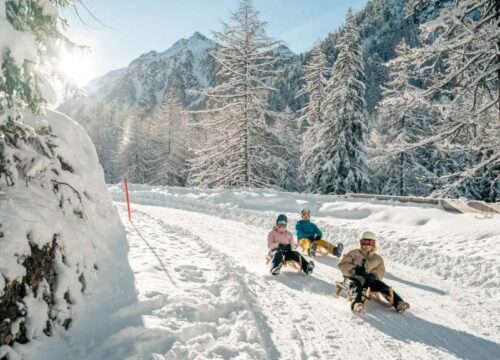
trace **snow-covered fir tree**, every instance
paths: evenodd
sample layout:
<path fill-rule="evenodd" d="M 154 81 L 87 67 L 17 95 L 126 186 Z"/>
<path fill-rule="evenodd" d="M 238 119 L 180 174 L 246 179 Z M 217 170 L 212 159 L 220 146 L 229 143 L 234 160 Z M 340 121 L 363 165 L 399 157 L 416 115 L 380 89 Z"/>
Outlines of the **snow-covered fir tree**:
<path fill-rule="evenodd" d="M 188 115 L 183 110 L 183 105 L 173 90 L 167 94 L 164 101 L 151 117 L 149 120 L 152 131 L 149 145 L 147 151 L 153 155 L 149 167 L 149 177 L 147 182 L 152 184 L 165 185 L 184 186 L 187 178 L 187 162 L 190 157 L 190 148 L 192 147 L 193 131 L 189 124 Z"/>
<path fill-rule="evenodd" d="M 498 201 L 500 194 L 500 165 L 498 161 L 500 150 L 498 139 L 500 135 L 500 120 L 498 120 L 498 108 L 492 107 L 479 113 L 473 110 L 475 102 L 483 102 L 485 97 L 490 98 L 490 93 L 483 89 L 479 89 L 475 97 L 464 97 L 459 101 L 454 101 L 454 106 L 447 109 L 449 127 L 455 133 L 451 134 L 444 132 L 445 138 L 441 140 L 443 135 L 442 130 L 445 126 L 439 126 L 437 134 L 433 136 L 438 139 L 436 147 L 443 153 L 447 155 L 447 159 L 440 158 L 441 162 L 435 162 L 445 168 L 441 173 L 441 184 L 431 195 L 439 197 L 461 197 L 491 201 Z M 457 120 L 473 126 L 457 129 Z"/>
<path fill-rule="evenodd" d="M 242 0 L 237 11 L 231 13 L 231 22 L 224 25 L 224 31 L 213 33 L 220 47 L 211 53 L 220 66 L 218 74 L 219 84 L 205 92 L 209 106 L 208 111 L 214 114 L 214 119 L 205 124 L 216 129 L 216 136 L 209 139 L 205 147 L 196 152 L 196 157 L 192 162 L 190 180 L 192 185 L 201 186 L 259 187 L 274 185 L 276 181 L 275 173 L 276 161 L 275 136 L 266 122 L 268 92 L 272 90 L 268 83 L 276 71 L 272 69 L 278 60 L 271 52 L 280 43 L 272 40 L 265 34 L 264 23 L 258 19 L 258 13 L 254 8 L 251 0 Z"/>
<path fill-rule="evenodd" d="M 363 69 L 364 65 L 359 35 L 354 20 L 352 10 L 349 9 L 344 32 L 339 40 L 340 53 L 335 63 L 326 89 L 327 95 L 324 110 L 324 121 L 311 126 L 304 135 L 304 147 L 310 150 L 302 154 L 301 173 L 307 190 L 313 192 L 341 194 L 348 192 L 360 192 L 365 190 L 368 182 L 366 170 L 366 152 L 364 142 L 367 114 L 366 109 L 364 75 Z"/>
<path fill-rule="evenodd" d="M 301 97 L 297 98 L 296 96 L 302 85 L 302 80 L 303 75 L 302 70 L 302 57 L 299 55 L 292 58 L 282 58 L 275 68 L 280 71 L 272 78 L 272 87 L 277 91 L 271 91 L 268 95 L 268 101 L 270 110 L 280 112 L 289 107 L 292 112 L 298 111 L 305 103 L 305 97 Z"/>
<path fill-rule="evenodd" d="M 422 41 L 424 45 L 420 48 L 415 48 L 410 57 L 402 57 L 400 62 L 413 61 L 420 71 L 419 75 L 421 79 L 425 79 L 425 85 L 413 93 L 414 98 L 431 103 L 442 112 L 442 117 L 451 120 L 443 126 L 434 128 L 422 141 L 432 142 L 449 151 L 454 151 L 458 147 L 468 146 L 470 156 L 476 157 L 472 164 L 462 163 L 462 170 L 456 173 L 457 177 L 449 177 L 450 181 L 445 188 L 446 192 L 439 191 L 438 195 L 471 196 L 492 200 L 498 200 L 500 192 L 500 58 L 498 51 L 500 40 L 500 28 L 498 24 L 500 16 L 500 3 L 496 0 L 455 0 L 449 7 L 444 9 L 438 18 L 422 25 Z M 435 1 L 427 0 L 413 0 L 408 5 L 410 13 L 434 6 Z M 469 189 L 474 184 L 480 183 L 482 189 Z M 489 128 L 488 132 L 477 130 Z M 488 187 L 484 187 L 484 181 L 489 183 Z M 470 109 L 465 108 L 465 104 L 470 104 Z"/>
<path fill-rule="evenodd" d="M 118 182 L 122 180 L 117 172 L 114 159 L 118 152 L 118 148 L 120 144 L 120 130 L 129 108 L 128 104 L 121 104 L 100 100 L 97 105 L 94 112 L 88 118 L 88 122 L 82 124 L 86 130 L 95 146 L 99 157 L 99 160 L 104 170 L 107 182 L 111 183 Z M 82 114 L 81 119 L 85 116 Z"/>
<path fill-rule="evenodd" d="M 297 94 L 297 97 L 305 96 L 309 99 L 307 103 L 301 110 L 301 116 L 299 119 L 299 124 L 305 123 L 310 125 L 323 122 L 324 113 L 323 115 L 325 99 L 326 97 L 325 88 L 327 84 L 327 78 L 330 70 L 327 66 L 326 56 L 322 48 L 321 43 L 317 43 L 311 52 L 310 58 L 303 67 L 304 75 L 302 79 L 305 85 Z"/>
<path fill-rule="evenodd" d="M 390 78 L 383 91 L 384 100 L 379 104 L 379 109 L 377 125 L 374 130 L 378 135 L 370 154 L 370 167 L 372 171 L 371 185 L 372 191 L 384 194 L 426 196 L 438 185 L 438 176 L 433 170 L 436 150 L 433 144 L 418 147 L 419 140 L 430 132 L 432 127 L 437 125 L 440 117 L 437 111 L 425 103 L 419 103 L 411 96 L 418 81 L 414 65 L 409 62 L 398 62 L 389 62 Z M 407 56 L 410 52 L 410 48 L 403 39 L 396 51 L 398 57 Z"/>
<path fill-rule="evenodd" d="M 153 160 L 153 155 L 150 151 L 149 147 L 153 131 L 151 127 L 151 122 L 147 121 L 147 115 L 137 110 L 134 112 L 130 112 L 124 120 L 122 131 L 121 140 L 119 147 L 115 166 L 121 179 L 126 178 L 129 182 L 136 183 L 146 183 L 150 176 L 151 164 Z"/>
<path fill-rule="evenodd" d="M 278 155 L 278 159 L 276 160 L 277 178 L 276 184 L 283 189 L 290 191 L 301 191 L 301 185 L 298 174 L 298 171 L 300 163 L 300 138 L 296 120 L 293 115 L 289 107 L 287 107 L 282 113 L 276 116 L 275 123 L 276 136 L 278 140 L 275 148 L 279 150 Z"/>

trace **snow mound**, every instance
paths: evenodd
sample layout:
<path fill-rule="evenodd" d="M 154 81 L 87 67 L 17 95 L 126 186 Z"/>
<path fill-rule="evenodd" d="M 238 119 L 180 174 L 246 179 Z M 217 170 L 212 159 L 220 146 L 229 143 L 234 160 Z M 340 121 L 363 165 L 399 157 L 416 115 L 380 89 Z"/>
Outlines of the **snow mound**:
<path fill-rule="evenodd" d="M 70 332 L 81 331 L 83 323 L 94 321 L 95 325 L 88 328 L 89 334 L 80 334 L 82 338 L 97 336 L 100 332 L 99 323 L 105 328 L 116 324 L 109 320 L 109 313 L 135 298 L 132 274 L 126 258 L 128 249 L 124 230 L 105 185 L 103 171 L 98 162 L 96 151 L 84 129 L 68 117 L 56 112 L 48 111 L 46 116 L 36 117 L 25 114 L 25 124 L 33 126 L 40 133 L 50 134 L 50 143 L 40 143 L 41 151 L 34 151 L 37 137 L 31 142 L 18 142 L 19 149 L 6 147 L 6 154 L 16 156 L 19 160 L 13 180 L 14 185 L 3 187 L 5 194 L 0 204 L 1 231 L 3 235 L 0 239 L 0 296 L 5 295 L 4 288 L 27 283 L 26 294 L 18 304 L 20 311 L 10 327 L 11 334 L 20 341 L 29 343 L 23 346 L 15 346 L 13 350 L 4 345 L 0 349 L 0 357 L 7 353 L 17 352 L 28 359 L 36 357 L 33 352 L 44 346 L 63 341 L 65 329 Z M 114 299 L 117 288 L 123 293 L 123 299 Z M 107 311 L 98 312 L 105 306 Z"/>

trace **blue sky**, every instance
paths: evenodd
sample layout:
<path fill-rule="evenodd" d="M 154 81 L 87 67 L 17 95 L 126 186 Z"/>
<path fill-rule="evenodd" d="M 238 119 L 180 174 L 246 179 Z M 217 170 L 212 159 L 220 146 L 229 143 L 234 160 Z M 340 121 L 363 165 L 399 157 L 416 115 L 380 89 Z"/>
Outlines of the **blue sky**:
<path fill-rule="evenodd" d="M 237 8 L 240 0 L 82 0 L 88 8 L 105 26 L 94 20 L 80 5 L 77 9 L 87 26 L 83 25 L 70 7 L 65 11 L 70 27 L 68 31 L 70 38 L 79 43 L 89 45 L 92 53 L 85 57 L 85 62 L 79 61 L 78 69 L 80 77 L 89 78 L 101 75 L 109 71 L 127 66 L 133 59 L 150 50 L 164 51 L 181 38 L 189 38 L 196 30 L 211 38 L 212 30 L 221 30 L 221 21 L 229 20 L 229 11 Z M 368 0 L 254 0 L 254 5 L 260 13 L 260 18 L 268 23 L 266 28 L 267 34 L 271 37 L 282 40 L 296 53 L 310 50 L 313 44 L 343 24 L 348 7 L 352 7 L 355 12 L 362 9 Z"/>

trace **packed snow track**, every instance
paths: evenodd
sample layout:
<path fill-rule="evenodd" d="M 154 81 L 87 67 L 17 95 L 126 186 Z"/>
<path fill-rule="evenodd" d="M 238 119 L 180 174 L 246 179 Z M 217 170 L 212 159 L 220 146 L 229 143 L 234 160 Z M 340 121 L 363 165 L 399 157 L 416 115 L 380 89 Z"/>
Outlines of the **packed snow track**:
<path fill-rule="evenodd" d="M 197 209 L 194 201 L 187 205 L 172 207 L 133 204 L 133 220 L 128 222 L 124 203 L 116 203 L 127 230 L 130 249 L 129 260 L 134 273 L 139 303 L 134 309 L 124 310 L 142 314 L 144 328 L 119 335 L 130 340 L 122 353 L 132 357 L 156 359 L 234 358 L 242 359 L 500 359 L 498 323 L 498 307 L 484 288 L 458 288 L 455 280 L 445 279 L 430 271 L 386 260 L 386 279 L 412 306 L 409 312 L 400 315 L 375 303 L 369 303 L 363 315 L 353 315 L 345 298 L 334 296 L 334 281 L 340 279 L 336 258 L 317 258 L 314 272 L 311 277 L 287 268 L 277 277 L 271 276 L 264 261 L 267 234 L 275 217 L 275 212 L 258 212 L 242 209 L 228 213 L 201 203 Z M 348 250 L 354 246 L 352 239 L 356 231 L 338 219 L 331 219 L 331 223 L 344 228 L 333 241 L 345 241 Z M 117 357 L 116 351 L 113 342 L 99 348 L 99 356 Z"/>

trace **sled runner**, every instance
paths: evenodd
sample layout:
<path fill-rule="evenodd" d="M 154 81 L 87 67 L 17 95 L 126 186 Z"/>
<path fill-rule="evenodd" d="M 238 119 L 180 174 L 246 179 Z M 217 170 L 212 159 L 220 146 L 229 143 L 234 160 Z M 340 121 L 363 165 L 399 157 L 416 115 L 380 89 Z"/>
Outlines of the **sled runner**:
<path fill-rule="evenodd" d="M 283 257 L 282 266 L 282 267 L 291 266 L 289 267 L 299 272 L 300 272 L 302 268 L 302 266 L 301 262 L 299 262 L 292 260 L 284 260 L 284 258 Z M 265 257 L 266 261 L 266 265 L 267 265 L 271 262 L 272 258 L 269 253 Z"/>
<path fill-rule="evenodd" d="M 372 300 L 377 303 L 385 307 L 391 308 L 394 304 L 394 297 L 392 287 L 390 290 L 389 296 L 385 296 L 379 292 L 375 292 L 371 291 L 370 287 L 363 290 L 364 300 L 363 304 L 365 304 L 368 300 Z M 350 302 L 352 299 L 348 288 L 343 281 L 335 281 L 336 289 L 336 295 L 340 295 L 343 289 L 344 290 L 347 298 Z"/>

